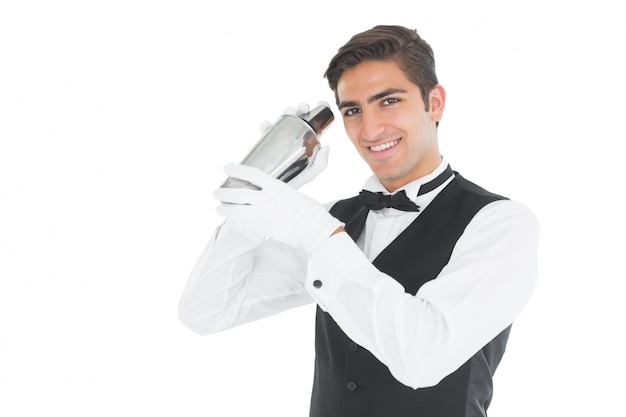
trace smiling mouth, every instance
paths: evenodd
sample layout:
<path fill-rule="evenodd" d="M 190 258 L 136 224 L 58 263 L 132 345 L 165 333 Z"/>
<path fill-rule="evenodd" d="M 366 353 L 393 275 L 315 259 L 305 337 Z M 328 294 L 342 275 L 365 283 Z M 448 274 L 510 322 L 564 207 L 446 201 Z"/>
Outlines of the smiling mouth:
<path fill-rule="evenodd" d="M 392 141 L 373 146 L 367 147 L 372 151 L 379 152 L 391 148 L 395 146 L 399 143 L 400 139 L 397 139 Z"/>

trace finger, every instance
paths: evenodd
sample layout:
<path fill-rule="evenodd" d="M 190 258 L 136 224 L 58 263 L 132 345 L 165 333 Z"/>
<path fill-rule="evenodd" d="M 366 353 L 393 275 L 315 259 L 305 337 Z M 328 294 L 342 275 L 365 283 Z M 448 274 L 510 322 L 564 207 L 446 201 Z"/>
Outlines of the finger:
<path fill-rule="evenodd" d="M 310 110 L 310 106 L 306 103 L 300 103 L 297 108 L 296 111 L 296 115 L 300 116 L 309 112 Z"/>
<path fill-rule="evenodd" d="M 328 164 L 329 152 L 330 151 L 328 146 L 324 146 L 319 149 L 312 163 L 312 167 L 315 167 L 315 171 L 321 171 L 327 168 Z"/>
<path fill-rule="evenodd" d="M 324 101 L 320 101 L 318 102 L 316 107 L 323 106 L 331 108 L 330 107 L 330 106 L 328 102 Z"/>
<path fill-rule="evenodd" d="M 261 203 L 262 201 L 261 191 L 242 188 L 219 188 L 213 192 L 213 197 L 221 202 L 226 203 L 244 205 L 255 205 Z"/>
<path fill-rule="evenodd" d="M 257 216 L 258 210 L 252 205 L 230 204 L 229 203 L 218 205 L 215 209 L 216 213 L 221 216 L 226 218 L 237 219 L 253 219 Z"/>
<path fill-rule="evenodd" d="M 228 163 L 230 164 L 225 165 L 223 169 L 227 176 L 249 182 L 261 188 L 266 187 L 271 184 L 274 179 L 258 168 L 240 164 Z"/>
<path fill-rule="evenodd" d="M 263 136 L 270 129 L 272 125 L 269 121 L 265 120 L 260 124 L 259 129 L 260 132 Z"/>
<path fill-rule="evenodd" d="M 283 114 L 287 115 L 291 115 L 295 116 L 297 115 L 297 111 L 294 107 L 290 106 L 284 110 Z"/>

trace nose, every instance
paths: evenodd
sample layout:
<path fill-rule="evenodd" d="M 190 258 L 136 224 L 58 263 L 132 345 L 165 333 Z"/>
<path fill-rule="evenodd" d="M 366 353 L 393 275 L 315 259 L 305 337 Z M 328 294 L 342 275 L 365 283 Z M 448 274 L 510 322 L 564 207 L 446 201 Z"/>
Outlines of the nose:
<path fill-rule="evenodd" d="M 380 115 L 373 111 L 363 111 L 361 117 L 361 137 L 365 140 L 369 142 L 376 142 L 380 136 L 384 133 L 386 129 L 386 125 L 383 118 Z"/>

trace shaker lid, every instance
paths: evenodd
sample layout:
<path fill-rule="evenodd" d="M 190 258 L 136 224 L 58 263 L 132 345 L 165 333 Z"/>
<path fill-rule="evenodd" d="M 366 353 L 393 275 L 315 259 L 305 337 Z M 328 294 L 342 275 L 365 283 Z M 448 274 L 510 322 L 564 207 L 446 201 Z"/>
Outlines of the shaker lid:
<path fill-rule="evenodd" d="M 331 124 L 334 119 L 334 116 L 330 108 L 327 104 L 321 104 L 316 107 L 308 112 L 300 116 L 300 118 L 307 122 L 316 133 L 318 136 L 322 134 L 325 129 Z"/>

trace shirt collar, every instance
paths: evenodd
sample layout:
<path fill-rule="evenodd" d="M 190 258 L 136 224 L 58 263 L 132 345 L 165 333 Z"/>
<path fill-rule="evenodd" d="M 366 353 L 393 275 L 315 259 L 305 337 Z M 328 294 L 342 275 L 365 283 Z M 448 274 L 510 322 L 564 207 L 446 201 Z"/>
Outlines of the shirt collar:
<path fill-rule="evenodd" d="M 437 168 L 429 174 L 410 182 L 399 188 L 392 193 L 388 192 L 377 177 L 373 175 L 367 179 L 363 187 L 366 190 L 374 192 L 383 192 L 385 195 L 394 194 L 404 189 L 406 193 L 413 201 L 415 201 L 421 185 L 426 183 L 432 180 L 445 170 L 448 165 L 448 163 L 443 156 L 441 162 Z"/>

